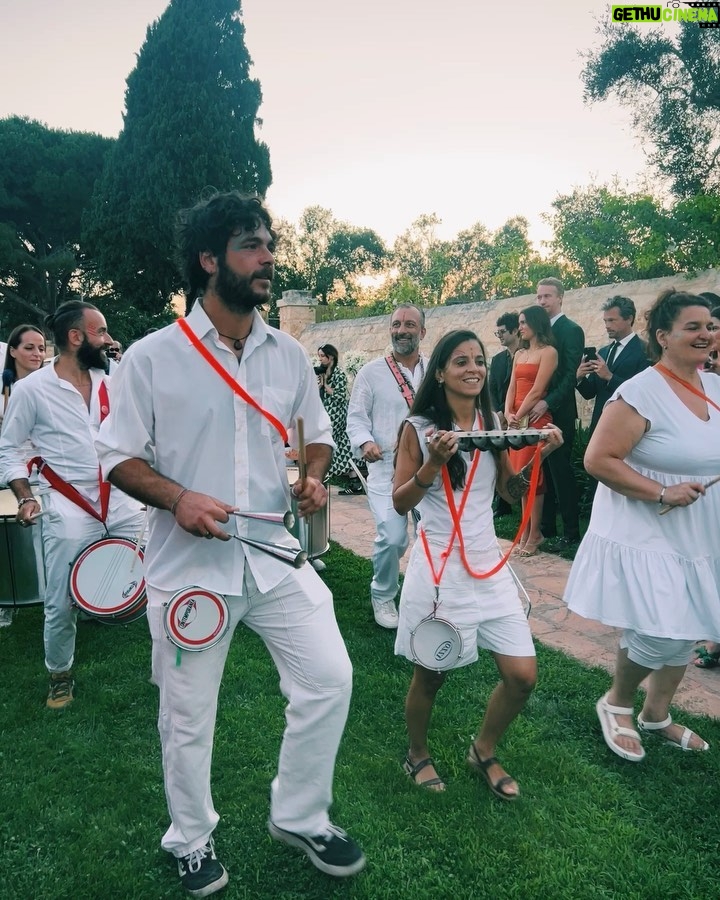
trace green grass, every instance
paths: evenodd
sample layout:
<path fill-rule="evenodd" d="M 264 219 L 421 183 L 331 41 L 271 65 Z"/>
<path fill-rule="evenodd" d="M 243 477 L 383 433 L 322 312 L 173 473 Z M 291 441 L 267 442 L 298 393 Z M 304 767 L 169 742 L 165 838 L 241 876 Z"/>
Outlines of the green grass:
<path fill-rule="evenodd" d="M 495 800 L 463 759 L 497 677 L 490 658 L 452 674 L 439 696 L 431 733 L 432 751 L 450 786 L 443 796 L 415 789 L 399 768 L 406 746 L 402 708 L 411 666 L 393 655 L 393 635 L 374 626 L 368 600 L 370 564 L 333 544 L 325 576 L 334 592 L 338 617 L 355 669 L 353 703 L 337 763 L 333 819 L 361 843 L 369 860 L 366 871 L 345 883 L 319 874 L 301 854 L 272 841 L 266 831 L 269 783 L 274 775 L 283 720 L 275 670 L 259 639 L 241 628 L 236 633 L 224 675 L 214 757 L 214 801 L 222 817 L 216 833 L 217 849 L 231 876 L 227 898 L 367 898 L 373 900 L 400 898 L 529 898 L 578 900 L 718 897 L 717 804 L 719 722 L 682 714 L 682 718 L 714 745 L 711 753 L 686 755 L 648 738 L 646 760 L 640 765 L 625 763 L 604 748 L 593 704 L 610 682 L 604 670 L 588 668 L 539 646 L 539 684 L 526 709 L 503 740 L 498 756 L 522 786 L 522 800 L 512 805 Z M 0 898 L 90 900 L 109 897 L 144 900 L 182 896 L 172 860 L 158 848 L 167 820 L 156 728 L 156 690 L 149 682 L 149 639 L 144 621 L 125 628 L 82 623 L 78 631 L 77 702 L 63 713 L 44 709 L 46 678 L 42 664 L 41 610 L 21 610 L 11 628 L 0 631 L 5 686 L 0 703 L 0 770 L 3 814 L 0 818 Z"/>

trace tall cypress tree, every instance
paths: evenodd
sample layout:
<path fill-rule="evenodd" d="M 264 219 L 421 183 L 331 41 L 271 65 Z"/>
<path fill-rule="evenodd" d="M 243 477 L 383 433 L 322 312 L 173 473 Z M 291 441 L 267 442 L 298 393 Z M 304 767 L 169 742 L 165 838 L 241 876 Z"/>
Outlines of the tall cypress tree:
<path fill-rule="evenodd" d="M 181 208 L 193 204 L 208 187 L 264 194 L 272 180 L 268 147 L 254 137 L 261 92 L 259 82 L 248 75 L 251 61 L 245 45 L 239 0 L 172 0 L 163 15 L 149 27 L 135 67 L 127 79 L 125 123 L 96 187 L 85 220 L 85 236 L 100 277 L 112 283 L 114 294 L 123 307 L 133 306 L 145 316 L 160 313 L 181 284 L 173 259 L 175 213 Z"/>

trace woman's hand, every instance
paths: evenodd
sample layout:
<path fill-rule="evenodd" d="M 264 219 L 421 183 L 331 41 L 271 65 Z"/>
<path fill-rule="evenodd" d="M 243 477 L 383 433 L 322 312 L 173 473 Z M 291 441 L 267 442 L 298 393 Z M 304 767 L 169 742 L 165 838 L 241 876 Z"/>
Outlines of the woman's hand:
<path fill-rule="evenodd" d="M 689 506 L 705 494 L 705 487 L 702 483 L 696 482 L 682 482 L 678 484 L 665 487 L 662 501 L 662 505 L 667 506 Z"/>
<path fill-rule="evenodd" d="M 547 425 L 542 430 L 543 432 L 548 434 L 548 436 L 541 451 L 541 457 L 544 459 L 561 446 L 563 445 L 564 441 L 561 430 L 556 425 Z"/>
<path fill-rule="evenodd" d="M 458 446 L 458 441 L 457 434 L 452 431 L 444 431 L 440 430 L 435 432 L 430 431 L 427 434 L 430 438 L 427 444 L 430 462 L 438 467 L 442 467 L 457 452 Z"/>

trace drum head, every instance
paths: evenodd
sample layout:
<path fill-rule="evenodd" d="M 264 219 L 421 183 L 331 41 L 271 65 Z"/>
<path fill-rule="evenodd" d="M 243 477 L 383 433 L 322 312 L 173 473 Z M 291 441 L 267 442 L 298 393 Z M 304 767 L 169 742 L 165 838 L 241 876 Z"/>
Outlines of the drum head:
<path fill-rule="evenodd" d="M 132 540 L 119 537 L 108 537 L 94 542 L 82 551 L 71 566 L 69 590 L 74 603 L 89 615 L 103 619 L 129 615 L 145 603 L 145 584 L 143 572 L 143 553 Z"/>
<path fill-rule="evenodd" d="M 180 649 L 192 651 L 201 651 L 212 647 L 222 639 L 229 627 L 229 610 L 223 595 L 195 586 L 182 589 L 174 595 L 165 607 L 164 618 L 164 626 L 167 637 Z"/>
<path fill-rule="evenodd" d="M 453 624 L 446 620 L 430 616 L 419 623 L 417 627 L 411 632 L 410 645 L 413 661 L 425 668 L 434 671 L 444 671 L 452 668 L 461 656 L 463 651 L 463 645 L 462 638 L 458 630 Z"/>

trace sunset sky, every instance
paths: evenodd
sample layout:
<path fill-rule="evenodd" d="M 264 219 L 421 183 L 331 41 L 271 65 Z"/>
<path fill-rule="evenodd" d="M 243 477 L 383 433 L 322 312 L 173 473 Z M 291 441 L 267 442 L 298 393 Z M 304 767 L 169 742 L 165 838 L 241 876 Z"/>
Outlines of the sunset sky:
<path fill-rule="evenodd" d="M 528 217 L 536 244 L 550 235 L 540 217 L 558 193 L 617 175 L 630 181 L 646 168 L 640 142 L 631 131 L 629 113 L 608 102 L 589 108 L 582 103 L 581 54 L 597 42 L 595 18 L 607 16 L 607 5 L 591 0 L 525 0 L 508 4 L 462 0 L 365 0 L 361 4 L 334 0 L 244 0 L 243 9 L 247 43 L 263 93 L 261 137 L 269 144 L 274 180 L 267 199 L 274 214 L 295 221 L 306 206 L 320 204 L 352 224 L 374 228 L 389 242 L 422 213 L 435 213 L 444 221 L 440 233 L 447 238 L 478 221 L 494 229 L 514 214 Z M 116 136 L 122 126 L 125 82 L 144 40 L 146 28 L 167 6 L 166 0 L 24 0 L 3 9 L 4 48 L 0 56 L 0 116 L 18 114 L 38 119 L 51 126 Z"/>

